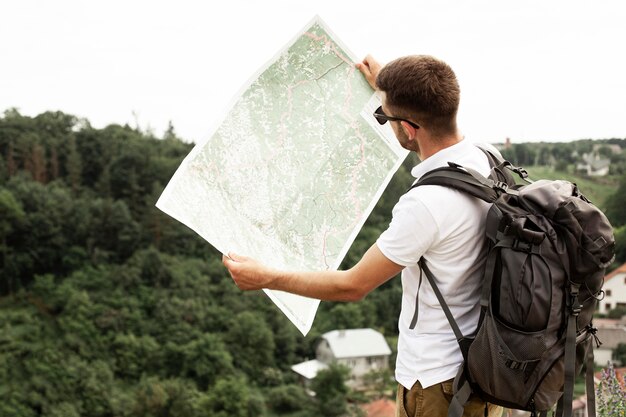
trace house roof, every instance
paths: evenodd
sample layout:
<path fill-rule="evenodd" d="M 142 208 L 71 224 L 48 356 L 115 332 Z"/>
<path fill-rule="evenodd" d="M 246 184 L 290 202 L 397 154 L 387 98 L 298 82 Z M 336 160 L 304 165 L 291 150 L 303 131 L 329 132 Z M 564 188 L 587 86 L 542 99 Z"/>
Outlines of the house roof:
<path fill-rule="evenodd" d="M 356 329 L 336 330 L 328 332 L 321 336 L 327 341 L 332 352 L 337 359 L 344 358 L 391 355 L 391 350 L 382 334 L 372 329 L 367 328 L 363 329 Z"/>
<path fill-rule="evenodd" d="M 620 266 L 607 275 L 605 276 L 604 281 L 605 283 L 611 279 L 617 276 L 622 276 L 620 275 L 626 274 L 626 263 L 625 263 Z"/>
<path fill-rule="evenodd" d="M 317 360 L 310 360 L 292 366 L 291 369 L 298 374 L 310 380 L 316 377 L 317 373 L 320 371 L 328 368 L 328 365 L 324 363 Z"/>
<path fill-rule="evenodd" d="M 610 166 L 610 160 L 608 159 L 600 159 L 598 160 L 594 160 L 590 162 L 591 167 L 595 170 L 599 170 Z"/>
<path fill-rule="evenodd" d="M 389 399 L 384 398 L 362 405 L 361 408 L 367 417 L 395 417 L 396 413 L 396 406 L 395 402 Z"/>

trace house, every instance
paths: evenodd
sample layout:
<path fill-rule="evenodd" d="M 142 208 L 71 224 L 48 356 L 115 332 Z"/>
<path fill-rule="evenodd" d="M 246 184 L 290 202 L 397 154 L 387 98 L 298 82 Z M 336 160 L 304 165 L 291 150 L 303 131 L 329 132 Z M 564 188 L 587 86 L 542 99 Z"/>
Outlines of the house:
<path fill-rule="evenodd" d="M 605 367 L 609 361 L 613 362 L 612 358 L 613 352 L 619 344 L 626 344 L 626 319 L 605 319 L 595 318 L 593 321 L 594 326 L 598 329 L 596 335 L 602 344 L 598 347 L 594 347 L 594 361 L 597 366 Z"/>
<path fill-rule="evenodd" d="M 588 176 L 604 176 L 608 175 L 610 166 L 610 159 L 600 158 L 598 154 L 584 154 L 581 162 L 576 165 L 576 171 L 584 174 Z"/>
<path fill-rule="evenodd" d="M 352 387 L 358 387 L 362 385 L 362 377 L 371 371 L 384 369 L 388 368 L 388 362 L 391 351 L 383 335 L 375 330 L 367 329 L 357 329 L 335 330 L 323 334 L 316 348 L 316 359 L 303 362 L 292 366 L 292 370 L 301 376 L 305 384 L 314 379 L 318 372 L 327 368 L 329 364 L 334 363 L 343 365 L 350 369 L 350 378 L 347 384 Z"/>
<path fill-rule="evenodd" d="M 603 299 L 598 302 L 599 311 L 597 312 L 605 314 L 615 308 L 621 307 L 626 308 L 626 263 L 605 276 L 603 287 L 604 295 Z"/>

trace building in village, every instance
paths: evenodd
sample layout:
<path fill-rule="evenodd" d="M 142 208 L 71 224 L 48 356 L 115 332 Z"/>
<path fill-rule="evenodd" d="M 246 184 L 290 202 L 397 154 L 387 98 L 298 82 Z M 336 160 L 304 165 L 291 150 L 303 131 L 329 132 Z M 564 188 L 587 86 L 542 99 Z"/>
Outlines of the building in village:
<path fill-rule="evenodd" d="M 592 154 L 584 154 L 581 161 L 576 166 L 576 171 L 584 175 L 591 176 L 605 176 L 609 174 L 610 164 L 610 159 L 605 158 L 601 158 L 596 152 Z"/>
<path fill-rule="evenodd" d="M 350 369 L 350 377 L 346 384 L 356 389 L 363 385 L 363 376 L 372 371 L 387 369 L 391 350 L 384 337 L 380 332 L 368 328 L 364 329 L 357 329 L 335 330 L 323 334 L 316 348 L 316 359 L 306 361 L 292 366 L 292 370 L 300 376 L 306 385 L 322 370 L 327 368 L 332 363 L 343 365 Z"/>
<path fill-rule="evenodd" d="M 600 346 L 594 348 L 594 361 L 597 366 L 606 367 L 609 362 L 616 362 L 613 358 L 613 354 L 615 350 L 621 344 L 626 345 L 626 316 L 621 319 L 594 318 L 593 324 L 597 329 L 596 335 L 601 344 Z M 626 364 L 617 363 L 617 365 L 626 365 Z"/>
<path fill-rule="evenodd" d="M 608 313 L 611 310 L 617 308 L 626 308 L 626 263 L 605 276 L 603 285 L 604 297 L 598 302 L 598 312 L 604 314 Z"/>

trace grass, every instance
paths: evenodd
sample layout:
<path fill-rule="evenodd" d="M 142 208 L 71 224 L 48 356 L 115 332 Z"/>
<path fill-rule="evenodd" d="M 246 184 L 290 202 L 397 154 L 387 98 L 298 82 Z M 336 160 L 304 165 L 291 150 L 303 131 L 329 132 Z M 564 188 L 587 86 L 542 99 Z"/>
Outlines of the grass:
<path fill-rule="evenodd" d="M 616 191 L 620 180 L 617 177 L 609 176 L 593 178 L 591 177 L 586 177 L 569 172 L 559 171 L 547 166 L 531 166 L 526 168 L 531 179 L 535 180 L 540 179 L 549 179 L 553 180 L 558 179 L 566 180 L 576 184 L 582 193 L 598 207 L 605 211 L 605 203 L 608 197 Z"/>

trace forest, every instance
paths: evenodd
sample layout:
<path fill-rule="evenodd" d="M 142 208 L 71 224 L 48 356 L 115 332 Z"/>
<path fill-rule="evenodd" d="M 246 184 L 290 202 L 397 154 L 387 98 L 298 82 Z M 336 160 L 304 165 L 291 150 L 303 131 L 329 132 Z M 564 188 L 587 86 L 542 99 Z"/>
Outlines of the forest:
<path fill-rule="evenodd" d="M 46 112 L 30 118 L 11 108 L 0 117 L 0 416 L 117 417 L 215 416 L 219 417 L 276 416 L 294 417 L 360 415 L 354 404 L 385 395 L 395 388 L 388 374 L 373 375 L 380 380 L 378 391 L 366 393 L 352 392 L 343 384 L 344 369 L 333 367 L 319 374 L 312 387 L 315 397 L 309 396 L 289 367 L 312 357 L 319 336 L 329 330 L 368 327 L 381 331 L 395 350 L 401 292 L 400 279 L 392 279 L 357 303 L 322 303 L 311 332 L 305 338 L 261 292 L 240 292 L 221 265 L 221 255 L 189 229 L 154 208 L 157 198 L 193 144 L 178 137 L 172 125 L 161 137 L 131 126 L 110 125 L 98 130 L 86 120 L 60 112 Z M 611 161 L 609 175 L 599 178 L 577 177 L 584 194 L 588 188 L 593 201 L 604 210 L 614 226 L 617 239 L 616 266 L 626 262 L 626 138 L 555 143 L 519 143 L 502 150 L 505 157 L 543 176 L 576 176 L 577 155 L 594 152 Z M 410 156 L 397 172 L 344 259 L 344 267 L 352 266 L 387 226 L 392 207 L 411 183 L 410 169 L 418 160 Z"/>

